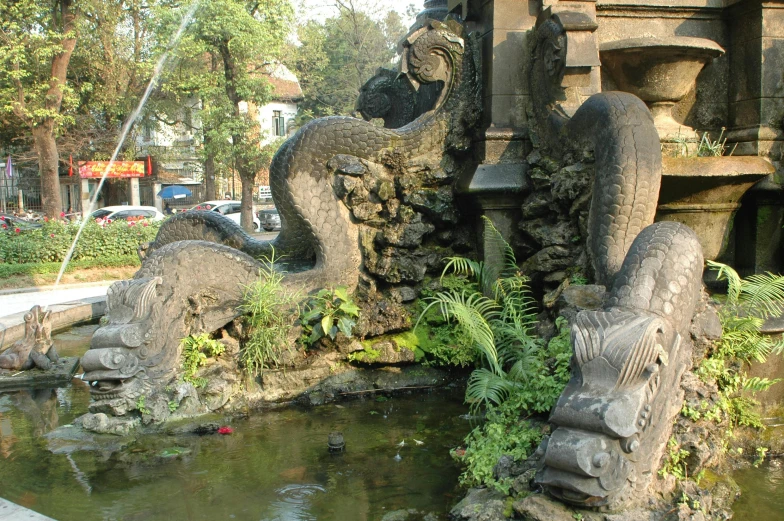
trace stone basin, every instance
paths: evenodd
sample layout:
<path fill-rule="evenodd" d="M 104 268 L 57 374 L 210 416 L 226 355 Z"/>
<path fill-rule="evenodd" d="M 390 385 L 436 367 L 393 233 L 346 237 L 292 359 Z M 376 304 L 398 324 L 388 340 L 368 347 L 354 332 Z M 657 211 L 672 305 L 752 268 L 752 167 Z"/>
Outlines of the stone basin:
<path fill-rule="evenodd" d="M 698 75 L 704 66 L 713 59 L 725 53 L 724 49 L 714 41 L 702 38 L 675 36 L 655 37 L 635 38 L 606 42 L 600 46 L 600 57 L 603 69 L 611 76 L 620 90 L 634 94 L 647 103 L 653 115 L 656 128 L 662 140 L 683 139 L 693 139 L 697 137 L 693 129 L 675 121 L 671 113 L 672 109 L 694 86 Z"/>
<path fill-rule="evenodd" d="M 695 231 L 703 248 L 705 259 L 714 260 L 725 250 L 731 235 L 733 218 L 740 205 L 741 198 L 754 184 L 775 171 L 773 165 L 763 158 L 754 156 L 739 156 L 735 157 L 723 157 L 663 158 L 663 176 L 655 221 L 676 221 L 687 225 Z"/>

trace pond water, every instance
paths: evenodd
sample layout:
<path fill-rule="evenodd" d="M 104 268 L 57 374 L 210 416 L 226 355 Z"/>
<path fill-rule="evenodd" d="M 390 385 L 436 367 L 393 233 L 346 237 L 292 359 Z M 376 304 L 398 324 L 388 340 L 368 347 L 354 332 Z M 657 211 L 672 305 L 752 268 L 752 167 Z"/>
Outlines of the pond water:
<path fill-rule="evenodd" d="M 208 520 L 379 520 L 388 511 L 406 508 L 435 513 L 438 519 L 446 519 L 446 512 L 462 496 L 456 485 L 460 469 L 449 457 L 448 450 L 458 445 L 471 428 L 460 394 L 447 392 L 398 396 L 388 400 L 376 396 L 309 409 L 291 408 L 253 413 L 244 419 L 218 420 L 234 428 L 232 435 L 170 435 L 146 436 L 118 453 L 79 452 L 52 454 L 43 435 L 86 412 L 90 397 L 86 384 L 75 379 L 70 387 L 0 394 L 0 496 L 61 521 Z M 739 471 L 734 476 L 744 493 L 734 507 L 736 521 L 780 521 L 784 516 L 784 470 L 779 459 L 758 468 Z M 96 326 L 82 326 L 55 337 L 62 355 L 80 356 Z M 326 439 L 331 431 L 343 431 L 347 450 L 341 454 L 329 454 Z"/>
<path fill-rule="evenodd" d="M 42 435 L 86 412 L 90 394 L 85 384 L 76 379 L 69 388 L 0 394 L 0 496 L 61 521 L 118 520 L 300 520 L 323 519 L 357 520 L 380 519 L 386 512 L 407 507 L 438 514 L 440 520 L 460 496 L 456 486 L 459 469 L 447 452 L 459 444 L 471 427 L 460 394 L 443 392 L 386 398 L 372 397 L 309 409 L 290 408 L 254 413 L 244 419 L 231 420 L 232 435 L 164 435 L 144 437 L 120 453 L 74 452 L 70 454 L 51 454 Z M 92 332 L 91 325 L 57 337 L 61 352 L 72 355 L 85 348 L 77 339 Z M 331 431 L 342 431 L 347 447 L 343 454 L 329 454 L 326 440 Z"/>

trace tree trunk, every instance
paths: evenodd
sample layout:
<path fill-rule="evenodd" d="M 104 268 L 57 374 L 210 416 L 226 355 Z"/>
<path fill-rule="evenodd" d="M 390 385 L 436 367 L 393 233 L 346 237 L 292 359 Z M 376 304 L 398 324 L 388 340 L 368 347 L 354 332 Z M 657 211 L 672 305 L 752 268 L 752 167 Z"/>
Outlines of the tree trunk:
<path fill-rule="evenodd" d="M 241 218 L 240 220 L 242 228 L 248 231 L 255 231 L 253 220 L 253 195 L 255 184 L 255 176 L 249 179 L 245 176 L 241 176 L 242 193 L 241 200 Z"/>
<path fill-rule="evenodd" d="M 32 132 L 35 147 L 38 157 L 41 186 L 41 195 L 44 214 L 50 218 L 58 218 L 62 210 L 62 205 L 58 173 L 59 157 L 53 130 L 53 122 L 49 120 L 44 123 L 34 127 Z"/>
<path fill-rule="evenodd" d="M 35 147 L 39 157 L 39 171 L 41 178 L 41 191 L 44 214 L 50 218 L 58 218 L 63 209 L 61 199 L 58 172 L 59 156 L 55 139 L 55 133 L 54 116 L 47 116 L 33 126 L 33 135 Z M 73 0 L 59 0 L 58 5 L 62 22 L 61 33 L 72 36 L 63 38 L 62 43 L 62 52 L 53 56 L 51 64 L 51 80 L 46 96 L 45 107 L 49 113 L 59 113 L 61 108 L 63 93 L 69 63 L 76 44 L 76 39 L 73 35 L 76 28 L 76 15 L 73 4 Z"/>
<path fill-rule="evenodd" d="M 204 163 L 204 191 L 205 189 L 204 199 L 209 200 L 216 199 L 215 178 L 215 162 L 213 153 L 208 153 Z M 205 131 L 204 140 L 205 150 L 210 150 L 210 145 L 209 143 L 210 139 Z"/>

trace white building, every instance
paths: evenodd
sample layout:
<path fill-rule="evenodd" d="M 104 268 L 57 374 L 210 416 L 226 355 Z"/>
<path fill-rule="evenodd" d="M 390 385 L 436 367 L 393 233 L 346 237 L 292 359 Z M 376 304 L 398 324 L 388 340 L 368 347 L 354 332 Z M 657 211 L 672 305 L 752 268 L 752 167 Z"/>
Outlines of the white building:
<path fill-rule="evenodd" d="M 197 154 L 197 137 L 201 128 L 200 112 L 202 103 L 197 97 L 186 101 L 181 112 L 171 124 L 158 121 L 141 129 L 137 134 L 136 142 L 142 156 L 150 155 L 155 159 L 158 182 L 150 188 L 157 194 L 158 187 L 167 184 L 201 184 L 203 177 L 203 164 Z M 294 129 L 294 121 L 298 112 L 298 103 L 304 98 L 297 77 L 281 63 L 271 63 L 262 67 L 262 72 L 267 78 L 273 89 L 272 101 L 258 109 L 251 104 L 241 101 L 240 110 L 246 113 L 249 109 L 255 111 L 260 125 L 261 133 L 259 146 L 264 146 L 279 138 L 289 135 Z M 219 194 L 232 192 L 232 186 L 239 187 L 238 180 L 217 179 L 216 188 Z M 161 203 L 159 198 L 155 197 L 154 205 L 160 207 Z M 153 204 L 153 201 L 142 201 L 147 204 Z M 148 199 L 142 193 L 142 200 Z M 268 184 L 267 180 L 260 184 Z"/>

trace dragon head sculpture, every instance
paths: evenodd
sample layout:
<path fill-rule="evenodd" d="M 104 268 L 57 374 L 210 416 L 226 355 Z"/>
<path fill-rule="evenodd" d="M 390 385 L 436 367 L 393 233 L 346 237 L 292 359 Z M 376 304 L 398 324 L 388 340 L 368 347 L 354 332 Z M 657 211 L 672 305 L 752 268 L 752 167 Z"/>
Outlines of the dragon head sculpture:
<path fill-rule="evenodd" d="M 659 393 L 670 360 L 678 360 L 681 338 L 669 322 L 656 315 L 614 309 L 609 311 L 584 311 L 578 314 L 571 336 L 574 351 L 572 377 L 549 420 L 557 427 L 543 446 L 545 467 L 537 474 L 537 482 L 546 486 L 549 492 L 560 499 L 585 506 L 611 506 L 624 492 L 628 481 L 636 481 L 636 472 L 650 472 L 652 442 L 660 438 L 655 433 L 661 420 L 662 402 L 668 400 L 669 392 Z"/>
<path fill-rule="evenodd" d="M 160 306 L 156 301 L 156 289 L 162 282 L 159 277 L 128 280 L 114 283 L 107 292 L 107 313 L 92 338 L 90 348 L 80 360 L 85 372 L 83 379 L 91 383 L 92 409 L 102 410 L 107 407 L 113 412 L 120 414 L 132 408 L 137 399 L 151 387 L 153 383 L 169 376 L 175 368 L 176 354 L 163 349 L 161 344 L 156 341 L 153 329 Z"/>
<path fill-rule="evenodd" d="M 688 331 L 700 293 L 703 260 L 701 246 L 693 231 L 680 223 L 660 222 L 647 227 L 635 239 L 613 284 L 607 308 L 601 311 L 581 311 L 572 326 L 571 339 L 573 349 L 572 376 L 551 414 L 552 434 L 542 442 L 537 452 L 541 465 L 534 479 L 554 497 L 584 507 L 620 508 L 647 496 L 645 490 L 655 476 L 683 396 L 679 381 L 691 358 L 691 341 Z"/>

